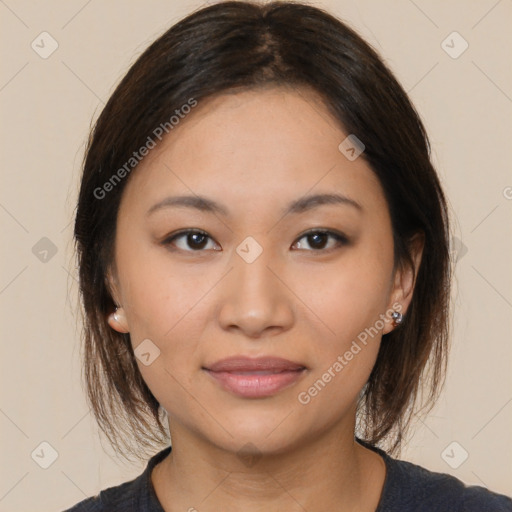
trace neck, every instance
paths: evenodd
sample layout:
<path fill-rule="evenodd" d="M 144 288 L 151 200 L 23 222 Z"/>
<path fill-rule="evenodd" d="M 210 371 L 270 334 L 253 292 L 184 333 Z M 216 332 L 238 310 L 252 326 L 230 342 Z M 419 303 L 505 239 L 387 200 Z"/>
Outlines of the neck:
<path fill-rule="evenodd" d="M 352 432 L 345 429 L 343 433 L 334 428 L 313 440 L 277 453 L 260 453 L 256 450 L 243 455 L 224 450 L 176 425 L 172 425 L 171 435 L 173 442 L 172 453 L 153 470 L 152 479 L 158 499 L 166 512 L 187 510 L 200 512 L 242 510 L 246 512 L 264 511 L 269 512 L 286 510 L 292 512 L 335 510 L 342 512 L 355 511 L 374 511 L 377 507 L 385 476 L 385 463 L 378 454 L 359 445 L 354 439 Z"/>

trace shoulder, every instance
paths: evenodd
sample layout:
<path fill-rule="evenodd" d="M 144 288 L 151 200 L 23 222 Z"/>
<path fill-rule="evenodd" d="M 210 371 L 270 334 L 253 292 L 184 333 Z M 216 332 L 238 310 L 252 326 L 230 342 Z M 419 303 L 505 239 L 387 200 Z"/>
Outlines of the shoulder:
<path fill-rule="evenodd" d="M 385 460 L 388 472 L 379 509 L 378 512 L 382 512 L 394 510 L 422 512 L 512 512 L 512 499 L 504 495 L 495 493 L 481 486 L 468 486 L 454 476 L 444 473 L 433 472 L 412 463 L 393 459 L 385 454 Z"/>
<path fill-rule="evenodd" d="M 139 478 L 122 484 L 118 486 L 108 488 L 103 490 L 97 495 L 86 499 L 76 504 L 71 508 L 63 512 L 112 512 L 132 510 L 137 510 L 136 503 L 139 498 L 140 490 L 140 485 Z"/>
<path fill-rule="evenodd" d="M 151 472 L 154 466 L 164 459 L 171 452 L 171 447 L 167 447 L 152 457 L 149 461 L 143 473 L 133 480 L 103 490 L 98 494 L 92 497 L 86 499 L 76 504 L 63 512 L 125 512 L 129 511 L 152 512 L 163 512 L 151 482 Z"/>

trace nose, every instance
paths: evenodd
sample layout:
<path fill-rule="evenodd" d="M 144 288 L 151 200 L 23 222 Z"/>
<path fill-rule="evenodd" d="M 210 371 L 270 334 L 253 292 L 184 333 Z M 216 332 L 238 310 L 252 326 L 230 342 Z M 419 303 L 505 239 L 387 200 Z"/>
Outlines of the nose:
<path fill-rule="evenodd" d="M 295 314 L 293 303 L 293 295 L 286 285 L 286 278 L 282 265 L 277 265 L 276 261 L 271 258 L 270 251 L 263 250 L 259 257 L 251 263 L 246 262 L 238 253 L 233 252 L 232 263 L 233 268 L 223 281 L 218 316 L 219 323 L 223 329 L 234 332 L 238 331 L 248 338 L 258 338 L 288 330 L 293 325 Z"/>

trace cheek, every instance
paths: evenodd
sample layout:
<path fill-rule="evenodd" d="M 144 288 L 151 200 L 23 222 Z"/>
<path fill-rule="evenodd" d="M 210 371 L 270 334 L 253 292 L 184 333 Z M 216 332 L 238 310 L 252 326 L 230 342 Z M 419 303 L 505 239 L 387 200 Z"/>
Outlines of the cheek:
<path fill-rule="evenodd" d="M 382 317 L 386 313 L 389 298 L 392 269 L 392 249 L 376 242 L 362 245 L 356 250 L 350 252 L 335 265 L 320 267 L 314 273 L 315 287 L 303 285 L 299 292 L 321 321 L 320 331 L 311 333 L 313 356 L 313 370 L 310 377 L 301 389 L 305 394 L 301 403 L 312 403 L 311 410 L 325 411 L 326 403 L 337 404 L 329 414 L 335 415 L 355 400 L 368 379 L 377 358 L 384 324 Z"/>
<path fill-rule="evenodd" d="M 372 327 L 387 310 L 391 289 L 392 263 L 392 254 L 377 250 L 372 245 L 347 254 L 334 264 L 319 265 L 312 271 L 307 273 L 309 277 L 305 280 L 297 282 L 294 289 L 316 315 L 325 333 L 325 344 L 333 349 L 342 349 L 344 345 L 354 339 L 366 329 Z"/>
<path fill-rule="evenodd" d="M 154 395 L 167 411 L 183 410 L 183 405 L 190 402 L 187 391 L 194 388 L 195 372 L 200 364 L 201 350 L 198 345 L 203 337 L 204 325 L 211 316 L 209 294 L 222 275 L 222 271 L 200 272 L 191 265 L 171 265 L 165 252 L 133 250 L 128 257 L 124 257 L 120 262 L 119 269 L 124 272 L 126 286 L 123 285 L 123 295 L 127 300 L 126 313 L 129 324 L 131 342 L 136 354 L 139 346 L 143 340 L 151 340 L 150 349 L 157 355 L 147 367 L 141 360 L 137 359 L 138 366 L 144 380 Z"/>
<path fill-rule="evenodd" d="M 134 345 L 143 338 L 153 338 L 162 342 L 172 337 L 175 330 L 200 303 L 201 299 L 216 282 L 216 277 L 210 273 L 199 272 L 193 265 L 174 265 L 164 249 L 153 247 L 146 248 L 140 242 L 131 245 L 131 250 L 119 244 L 118 259 L 119 275 L 123 275 L 122 290 L 125 309 Z"/>

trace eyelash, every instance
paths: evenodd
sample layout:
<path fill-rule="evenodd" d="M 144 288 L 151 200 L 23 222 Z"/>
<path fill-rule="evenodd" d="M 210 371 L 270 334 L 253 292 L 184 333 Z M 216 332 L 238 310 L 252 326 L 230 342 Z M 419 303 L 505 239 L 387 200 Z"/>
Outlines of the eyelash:
<path fill-rule="evenodd" d="M 350 243 L 349 239 L 343 234 L 332 230 L 317 228 L 302 234 L 293 245 L 303 238 L 316 234 L 328 235 L 331 238 L 335 239 L 338 245 L 337 247 L 333 247 L 326 249 L 315 249 L 307 250 L 310 252 L 327 253 L 337 249 Z M 162 244 L 168 247 L 177 239 L 193 234 L 197 234 L 202 235 L 211 240 L 213 240 L 206 232 L 196 229 L 188 229 L 173 234 L 165 238 Z M 189 250 L 185 249 L 176 248 L 170 250 L 176 250 L 180 251 L 198 253 L 205 251 L 202 249 L 195 250 L 193 249 Z"/>

